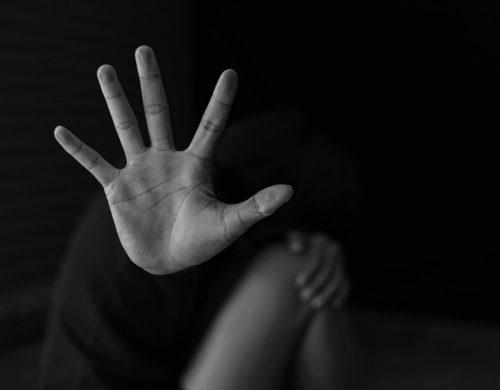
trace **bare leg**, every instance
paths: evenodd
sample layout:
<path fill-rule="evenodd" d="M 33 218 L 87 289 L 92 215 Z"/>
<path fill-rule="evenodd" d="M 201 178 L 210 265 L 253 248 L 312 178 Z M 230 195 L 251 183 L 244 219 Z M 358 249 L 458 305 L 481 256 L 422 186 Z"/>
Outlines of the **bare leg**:
<path fill-rule="evenodd" d="M 232 390 L 279 389 L 292 351 L 297 339 L 311 312 L 305 305 L 301 304 L 294 290 L 293 279 L 300 266 L 301 261 L 299 257 L 290 255 L 284 247 L 274 246 L 266 249 L 257 256 L 254 263 L 216 319 L 193 363 L 186 373 L 183 383 L 187 390 Z"/>
<path fill-rule="evenodd" d="M 302 340 L 297 355 L 293 371 L 294 375 L 293 382 L 296 390 L 332 390 L 358 389 L 360 386 L 358 374 L 359 361 L 356 355 L 357 352 L 349 323 L 348 312 L 341 310 L 334 311 L 330 309 L 323 309 L 313 317 Z"/>
<path fill-rule="evenodd" d="M 312 310 L 298 299 L 298 294 L 294 285 L 294 279 L 304 260 L 301 256 L 291 255 L 283 246 L 275 245 L 264 250 L 257 257 L 254 263 L 219 314 L 195 358 L 182 379 L 185 390 L 256 390 L 276 390 L 282 388 L 292 362 L 307 363 L 299 378 L 303 381 L 313 372 L 309 363 L 323 358 L 330 359 L 330 353 L 318 351 L 319 355 L 314 354 L 316 347 L 323 342 L 322 336 L 326 334 L 331 324 L 328 320 L 322 320 L 330 317 Z M 329 363 L 325 362 L 323 366 L 330 371 Z M 308 325 L 314 317 L 318 317 L 311 323 L 312 329 Z M 303 354 L 303 358 L 293 357 L 298 354 Z M 303 388 L 311 389 L 305 383 Z M 329 343 L 332 349 L 335 343 Z"/>

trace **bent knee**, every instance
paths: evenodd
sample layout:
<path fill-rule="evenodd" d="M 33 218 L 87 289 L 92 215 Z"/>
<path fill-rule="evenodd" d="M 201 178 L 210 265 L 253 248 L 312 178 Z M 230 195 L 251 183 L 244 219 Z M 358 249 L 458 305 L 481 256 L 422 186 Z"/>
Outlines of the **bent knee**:
<path fill-rule="evenodd" d="M 241 287 L 253 289 L 259 297 L 266 299 L 266 303 L 271 304 L 273 300 L 280 301 L 285 298 L 294 301 L 297 305 L 301 304 L 298 295 L 298 291 L 295 285 L 295 279 L 305 260 L 303 255 L 294 254 L 289 251 L 285 245 L 276 243 L 266 247 L 257 253 L 242 282 Z"/>
<path fill-rule="evenodd" d="M 187 389 L 198 389 L 271 388 L 262 384 L 275 377 L 282 362 L 287 362 L 290 353 L 302 331 L 310 312 L 300 301 L 294 283 L 295 276 L 301 266 L 302 258 L 291 254 L 283 244 L 273 244 L 263 249 L 256 254 L 251 265 L 226 304 L 219 312 L 194 362 L 186 374 L 183 382 Z"/>
<path fill-rule="evenodd" d="M 283 243 L 276 243 L 265 247 L 256 254 L 252 265 L 249 269 L 248 273 L 250 277 L 265 278 L 276 282 L 289 283 L 293 284 L 295 277 L 302 266 L 304 262 L 304 255 L 292 253 Z"/>

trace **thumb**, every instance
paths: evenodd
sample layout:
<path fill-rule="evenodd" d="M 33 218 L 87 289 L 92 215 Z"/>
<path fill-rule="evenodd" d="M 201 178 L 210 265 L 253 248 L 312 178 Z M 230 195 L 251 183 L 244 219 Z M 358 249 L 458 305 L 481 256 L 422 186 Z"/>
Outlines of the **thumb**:
<path fill-rule="evenodd" d="M 253 225 L 257 222 L 271 215 L 284 204 L 290 200 L 293 194 L 293 187 L 281 184 L 268 187 L 260 191 L 247 200 L 238 204 L 228 205 L 225 216 L 225 223 L 227 227 L 227 233 L 229 237 L 236 238 L 242 234 Z"/>

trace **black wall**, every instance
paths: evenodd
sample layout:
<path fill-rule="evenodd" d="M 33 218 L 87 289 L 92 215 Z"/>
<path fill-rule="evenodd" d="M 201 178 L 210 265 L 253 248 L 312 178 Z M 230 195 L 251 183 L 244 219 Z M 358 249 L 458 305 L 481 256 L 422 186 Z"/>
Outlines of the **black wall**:
<path fill-rule="evenodd" d="M 115 66 L 129 98 L 140 116 L 142 109 L 134 57 L 135 47 L 146 43 L 155 47 L 169 88 L 174 122 L 179 129 L 186 129 L 191 118 L 190 88 L 191 56 L 187 17 L 189 4 L 182 2 L 143 1 L 134 3 L 117 1 L 55 1 L 16 1 L 0 3 L 0 257 L 0 351 L 3 344 L 12 340 L 12 334 L 41 328 L 48 301 L 51 283 L 73 228 L 91 196 L 100 190 L 98 183 L 63 151 L 53 138 L 53 130 L 58 123 L 67 126 L 110 160 L 121 164 L 122 156 L 110 118 L 95 75 L 99 65 L 109 63 Z"/>
<path fill-rule="evenodd" d="M 243 78 L 235 107 L 236 115 L 279 107 L 298 107 L 310 113 L 311 129 L 321 122 L 324 132 L 354 155 L 362 187 L 361 218 L 356 220 L 355 249 L 349 253 L 354 284 L 354 302 L 364 306 L 495 321 L 500 317 L 495 309 L 500 293 L 498 278 L 500 252 L 498 245 L 500 211 L 498 181 L 499 156 L 497 138 L 499 127 L 499 9 L 495 1 L 345 2 L 303 2 L 299 5 L 262 1 L 242 2 L 219 1 L 205 6 L 197 24 L 204 33 L 201 37 L 206 80 L 227 64 L 238 69 Z"/>
<path fill-rule="evenodd" d="M 99 189 L 97 183 L 56 145 L 51 133 L 57 124 L 65 124 L 112 161 L 122 159 L 94 73 L 100 63 L 113 63 L 139 116 L 140 99 L 132 51 L 143 42 L 155 48 L 164 73 L 180 146 L 186 143 L 221 70 L 231 66 L 240 73 L 240 90 L 232 117 L 293 106 L 308 112 L 312 122 L 353 155 L 362 184 L 362 200 L 354 238 L 359 243 L 349 256 L 354 286 L 354 302 L 360 305 L 495 321 L 499 316 L 493 309 L 500 295 L 497 279 L 499 216 L 497 177 L 499 158 L 497 153 L 499 69 L 499 11 L 494 1 L 456 2 L 339 3 L 329 8 L 317 1 L 304 2 L 301 6 L 264 2 L 181 2 L 151 1 L 133 2 L 63 1 L 31 2 L 3 2 L 0 6 L 0 110 L 1 201 L 0 208 L 0 293 L 51 281 L 71 230 L 90 196 Z"/>

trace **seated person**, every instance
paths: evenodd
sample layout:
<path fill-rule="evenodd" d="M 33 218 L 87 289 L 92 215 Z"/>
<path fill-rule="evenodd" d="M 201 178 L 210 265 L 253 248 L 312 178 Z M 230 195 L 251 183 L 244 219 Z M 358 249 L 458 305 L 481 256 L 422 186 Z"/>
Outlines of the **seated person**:
<path fill-rule="evenodd" d="M 46 389 L 232 389 L 345 389 L 354 386 L 354 351 L 345 312 L 340 310 L 349 290 L 340 246 L 327 235 L 333 217 L 331 206 L 339 192 L 336 187 L 329 193 L 326 185 L 316 179 L 297 192 L 298 198 L 292 210 L 276 216 L 276 223 L 261 224 L 242 237 L 253 225 L 274 213 L 293 197 L 290 185 L 274 185 L 261 190 L 244 202 L 231 204 L 216 199 L 212 181 L 215 146 L 227 121 L 236 90 L 237 76 L 233 70 L 225 71 L 220 78 L 190 146 L 185 151 L 177 151 L 173 143 L 167 102 L 156 60 L 150 47 L 139 47 L 136 56 L 151 147 L 144 146 L 133 112 L 128 103 L 113 68 L 105 65 L 98 70 L 98 78 L 127 159 L 124 169 L 115 168 L 65 128 L 59 126 L 54 134 L 64 149 L 93 174 L 104 188 L 107 204 L 100 197 L 91 207 L 71 245 L 55 291 L 42 363 L 41 388 Z M 218 173 L 222 192 L 228 199 L 238 193 L 234 177 L 248 173 L 237 169 L 238 151 L 234 138 L 221 144 Z M 315 162 L 325 142 L 287 133 L 295 142 L 275 138 L 279 145 L 303 149 L 302 170 L 290 174 L 310 177 L 308 162 Z M 247 134 L 275 117 L 266 117 L 239 127 Z M 272 150 L 261 163 L 267 169 Z M 296 229 L 325 231 L 321 233 L 305 233 Z M 339 176 L 334 174 L 328 179 L 334 182 Z M 299 207 L 301 198 L 307 206 Z"/>

